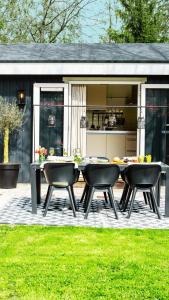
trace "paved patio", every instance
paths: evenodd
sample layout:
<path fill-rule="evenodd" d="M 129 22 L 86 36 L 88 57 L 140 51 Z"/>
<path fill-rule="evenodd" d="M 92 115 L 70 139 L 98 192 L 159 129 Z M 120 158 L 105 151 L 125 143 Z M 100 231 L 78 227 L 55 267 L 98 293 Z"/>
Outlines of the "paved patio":
<path fill-rule="evenodd" d="M 47 184 L 42 184 L 42 204 L 38 206 L 38 212 L 36 216 L 31 213 L 31 199 L 30 197 L 31 193 L 29 184 L 18 184 L 17 189 L 5 190 L 0 189 L 0 224 L 25 224 L 30 225 L 34 224 L 39 225 L 70 226 L 82 226 L 110 228 L 156 228 L 169 229 L 169 218 L 164 218 L 164 188 L 162 188 L 161 195 L 161 204 L 160 211 L 162 215 L 162 219 L 160 221 L 157 217 L 143 201 L 142 194 L 138 193 L 136 197 L 135 206 L 130 219 L 126 219 L 127 213 L 119 212 L 118 208 L 119 220 L 115 219 L 113 210 L 104 201 L 102 193 L 95 193 L 95 199 L 92 204 L 92 207 L 87 220 L 84 220 L 84 212 L 79 200 L 82 193 L 83 188 L 76 188 L 75 193 L 79 209 L 76 219 L 72 216 L 72 212 L 69 208 L 69 203 L 66 191 L 54 191 L 51 203 L 46 217 L 44 218 L 42 214 L 44 200 L 47 188 Z M 115 187 L 114 192 L 117 208 L 123 190 Z"/>

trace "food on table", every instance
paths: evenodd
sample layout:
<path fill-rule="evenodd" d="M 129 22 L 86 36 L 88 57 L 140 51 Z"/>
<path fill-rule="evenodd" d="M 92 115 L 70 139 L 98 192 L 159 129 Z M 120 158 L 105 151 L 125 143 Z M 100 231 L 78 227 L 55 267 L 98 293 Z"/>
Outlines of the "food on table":
<path fill-rule="evenodd" d="M 115 157 L 114 156 L 113 161 L 120 161 L 120 158 L 119 157 Z"/>
<path fill-rule="evenodd" d="M 119 158 L 120 157 L 114 157 L 112 161 L 112 163 L 120 164 L 124 164 L 124 160 Z"/>

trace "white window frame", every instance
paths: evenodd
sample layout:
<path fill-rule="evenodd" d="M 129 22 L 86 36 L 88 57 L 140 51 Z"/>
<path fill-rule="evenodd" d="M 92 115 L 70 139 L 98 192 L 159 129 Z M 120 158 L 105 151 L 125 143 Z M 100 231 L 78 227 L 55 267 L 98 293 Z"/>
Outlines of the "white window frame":
<path fill-rule="evenodd" d="M 146 107 L 145 109 L 146 103 L 146 90 L 149 89 L 169 89 L 169 84 L 142 84 L 141 87 L 141 94 L 140 111 L 140 116 L 144 118 L 145 122 L 146 116 Z M 141 155 L 145 155 L 145 128 L 139 130 L 140 132 L 140 136 L 139 153 Z"/>
<path fill-rule="evenodd" d="M 87 85 L 98 85 L 102 84 L 111 85 L 137 85 L 138 89 L 137 98 L 137 107 L 138 105 L 137 112 L 137 120 L 140 115 L 141 97 L 141 87 L 147 80 L 147 78 L 143 76 L 143 77 L 136 78 L 138 77 L 131 77 L 129 78 L 125 77 L 121 78 L 115 77 L 108 78 L 104 77 L 99 78 L 90 78 L 92 79 L 81 77 L 63 77 L 64 82 L 68 82 L 69 86 L 69 103 L 71 103 L 71 91 L 72 85 L 80 84 Z M 136 152 L 137 156 L 140 155 L 140 146 L 142 142 L 142 137 L 143 135 L 141 130 L 137 129 L 136 130 L 137 143 Z M 68 153 L 70 150 L 69 148 Z"/>
<path fill-rule="evenodd" d="M 32 147 L 33 145 L 32 152 L 32 160 L 34 161 L 38 159 L 37 155 L 35 153 L 35 149 L 39 148 L 40 132 L 40 92 L 42 88 L 42 91 L 58 91 L 63 89 L 64 93 L 64 110 L 63 131 L 63 147 L 67 152 L 68 144 L 68 84 L 64 83 L 35 83 L 33 86 L 33 140 Z"/>

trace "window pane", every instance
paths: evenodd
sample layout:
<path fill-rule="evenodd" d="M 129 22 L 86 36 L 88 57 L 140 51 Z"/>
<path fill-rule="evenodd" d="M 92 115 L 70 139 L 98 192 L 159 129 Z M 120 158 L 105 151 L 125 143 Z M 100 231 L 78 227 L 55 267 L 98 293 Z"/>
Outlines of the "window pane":
<path fill-rule="evenodd" d="M 56 91 L 50 92 L 52 91 L 45 92 L 47 91 L 41 91 L 40 98 L 40 145 L 48 149 L 48 153 L 50 148 L 54 148 L 54 155 L 62 155 L 63 151 L 63 118 L 64 112 L 63 108 L 64 100 L 64 92 L 62 91 Z"/>

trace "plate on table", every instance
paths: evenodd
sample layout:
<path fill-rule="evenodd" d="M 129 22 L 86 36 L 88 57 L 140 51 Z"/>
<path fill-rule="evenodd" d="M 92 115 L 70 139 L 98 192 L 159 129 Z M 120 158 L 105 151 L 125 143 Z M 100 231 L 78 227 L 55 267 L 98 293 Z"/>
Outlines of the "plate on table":
<path fill-rule="evenodd" d="M 108 159 L 99 157 L 94 157 L 90 156 L 92 157 L 85 157 L 84 160 L 86 163 L 108 163 Z"/>
<path fill-rule="evenodd" d="M 99 163 L 109 163 L 109 161 L 105 159 L 97 159 L 96 162 Z"/>
<path fill-rule="evenodd" d="M 50 161 L 53 162 L 51 161 L 56 162 L 73 162 L 73 157 L 71 156 L 48 156 L 47 159 L 47 161 Z"/>

